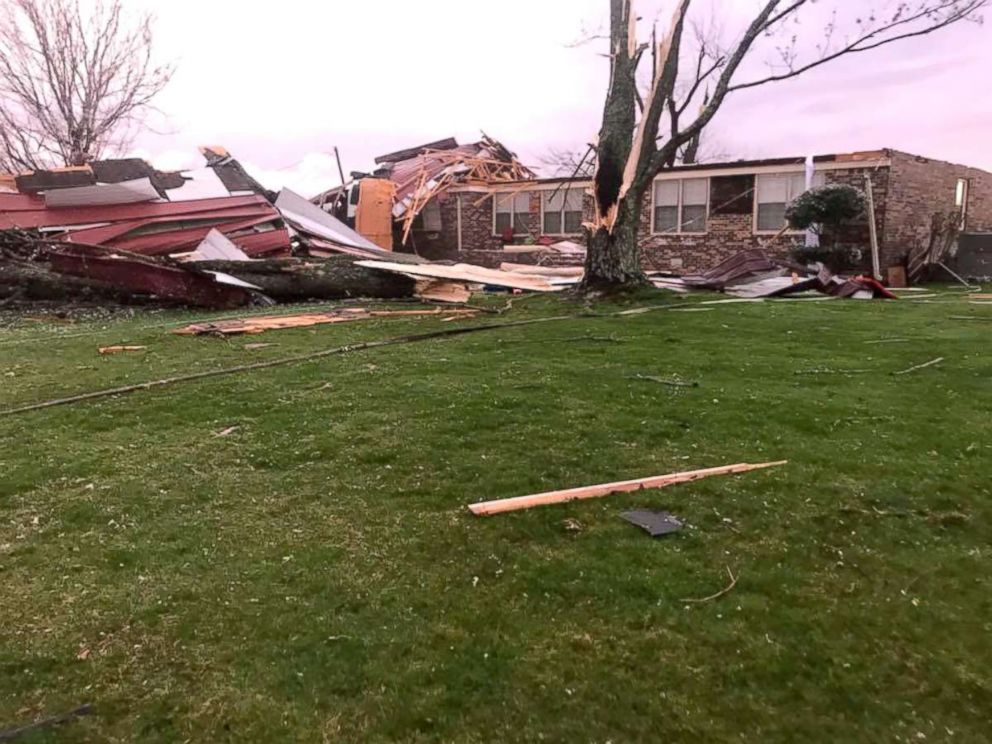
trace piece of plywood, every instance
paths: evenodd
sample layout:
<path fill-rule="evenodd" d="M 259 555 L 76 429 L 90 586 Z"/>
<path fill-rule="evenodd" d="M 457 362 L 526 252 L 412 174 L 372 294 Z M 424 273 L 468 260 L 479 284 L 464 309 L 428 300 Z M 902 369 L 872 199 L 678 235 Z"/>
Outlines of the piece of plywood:
<path fill-rule="evenodd" d="M 395 195 L 395 184 L 389 179 L 365 178 L 360 181 L 359 190 L 359 198 L 356 210 L 356 231 L 382 249 L 392 251 L 393 247 L 393 225 L 392 212 Z"/>
<path fill-rule="evenodd" d="M 464 283 L 430 279 L 417 282 L 415 296 L 420 299 L 433 302 L 443 302 L 460 304 L 467 303 L 471 298 L 472 293 Z"/>
<path fill-rule="evenodd" d="M 786 461 L 758 464 L 738 464 L 707 469 L 670 474 L 648 478 L 577 488 L 470 505 L 469 510 L 477 516 L 486 516 L 529 509 L 546 505 L 567 503 L 572 501 L 605 497 L 613 494 L 660 488 L 719 475 L 737 474 L 784 465 Z"/>
<path fill-rule="evenodd" d="M 477 313 L 471 310 L 443 310 L 439 308 L 430 310 L 388 311 L 371 311 L 360 308 L 347 308 L 339 310 L 282 316 L 259 316 L 221 321 L 200 323 L 177 329 L 172 332 L 177 335 L 213 335 L 224 336 L 258 334 L 268 331 L 301 328 L 379 318 L 439 316 L 445 318 L 472 317 Z"/>
<path fill-rule="evenodd" d="M 542 292 L 560 291 L 561 287 L 555 287 L 543 278 L 528 276 L 465 264 L 458 264 L 451 266 L 436 264 L 412 265 L 381 261 L 357 261 L 356 265 L 369 268 L 398 273 L 419 278 L 424 277 L 496 286 L 527 291 Z"/>
<path fill-rule="evenodd" d="M 504 262 L 500 268 L 503 271 L 527 275 L 549 277 L 559 277 L 580 278 L 584 276 L 586 270 L 582 267 L 550 267 Z"/>

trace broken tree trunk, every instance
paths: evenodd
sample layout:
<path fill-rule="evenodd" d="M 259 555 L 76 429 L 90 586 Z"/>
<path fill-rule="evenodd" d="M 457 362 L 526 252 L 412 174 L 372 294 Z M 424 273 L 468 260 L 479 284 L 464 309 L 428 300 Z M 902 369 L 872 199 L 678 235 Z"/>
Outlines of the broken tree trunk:
<path fill-rule="evenodd" d="M 354 298 L 391 299 L 411 297 L 415 294 L 416 280 L 404 276 L 372 270 L 355 265 L 355 257 L 336 256 L 326 259 L 290 259 L 244 262 L 198 262 L 195 267 L 205 270 L 222 272 L 259 287 L 264 294 L 280 302 L 291 302 L 311 300 L 337 300 Z"/>
<path fill-rule="evenodd" d="M 641 211 L 639 197 L 628 196 L 620 201 L 612 229 L 602 226 L 589 234 L 583 289 L 590 291 L 608 291 L 639 286 L 651 286 L 641 267 L 638 244 L 638 225 Z"/>
<path fill-rule="evenodd" d="M 60 302 L 111 302 L 123 304 L 135 304 L 152 299 L 139 297 L 110 285 L 80 277 L 69 276 L 51 271 L 45 263 L 15 260 L 0 256 L 0 301 L 14 303 L 23 301 Z"/>
<path fill-rule="evenodd" d="M 587 236 L 587 253 L 585 278 L 581 286 L 586 291 L 610 291 L 649 283 L 640 266 L 637 239 L 642 189 L 630 190 L 626 171 L 635 144 L 636 108 L 638 98 L 636 72 L 641 53 L 636 42 L 636 16 L 633 12 L 630 0 L 611 0 L 611 78 L 605 104 L 597 151 L 597 165 L 594 178 L 596 212 Z"/>

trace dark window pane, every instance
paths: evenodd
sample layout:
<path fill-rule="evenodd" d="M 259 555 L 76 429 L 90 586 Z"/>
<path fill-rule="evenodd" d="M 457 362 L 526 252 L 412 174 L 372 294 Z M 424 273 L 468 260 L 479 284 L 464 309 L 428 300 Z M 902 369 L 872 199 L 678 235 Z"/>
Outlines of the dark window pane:
<path fill-rule="evenodd" d="M 582 231 L 583 211 L 569 211 L 565 213 L 565 225 L 564 232 L 567 234 L 576 234 Z"/>
<path fill-rule="evenodd" d="M 655 211 L 655 232 L 659 233 L 678 232 L 678 206 L 658 206 Z"/>
<path fill-rule="evenodd" d="M 552 235 L 561 233 L 561 212 L 545 212 L 544 217 L 544 232 Z"/>
<path fill-rule="evenodd" d="M 771 232 L 781 230 L 785 225 L 785 221 L 786 204 L 782 203 L 767 203 L 758 205 L 758 230 Z"/>
<path fill-rule="evenodd" d="M 682 221 L 682 232 L 697 233 L 701 233 L 706 232 L 707 226 L 707 207 L 705 204 L 692 206 L 688 205 L 683 206 Z"/>
<path fill-rule="evenodd" d="M 507 213 L 497 213 L 495 223 L 495 232 L 497 235 L 501 235 L 509 229 L 511 225 L 511 214 Z"/>
<path fill-rule="evenodd" d="M 529 214 L 522 214 L 518 213 L 514 215 L 514 235 L 525 235 L 530 233 L 529 224 Z"/>

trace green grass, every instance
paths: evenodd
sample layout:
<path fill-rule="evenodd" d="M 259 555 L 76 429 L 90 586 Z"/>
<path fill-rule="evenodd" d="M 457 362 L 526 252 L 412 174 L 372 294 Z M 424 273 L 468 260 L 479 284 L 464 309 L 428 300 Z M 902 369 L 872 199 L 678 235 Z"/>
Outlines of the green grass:
<path fill-rule="evenodd" d="M 936 301 L 728 304 L 620 317 L 588 317 L 382 349 L 0 419 L 0 729 L 93 702 L 96 715 L 25 742 L 519 741 L 814 742 L 982 742 L 992 729 L 992 352 L 990 323 L 949 320 L 949 315 L 992 315 L 944 288 Z M 0 409 L 93 390 L 450 326 L 435 320 L 383 320 L 229 340 L 172 337 L 169 327 L 194 315 L 169 313 L 65 325 L 21 319 L 0 330 Z M 467 513 L 468 502 L 725 464 L 782 459 L 792 464 L 765 472 L 485 519 Z M 591 308 L 543 297 L 518 303 L 505 320 L 616 310 L 674 300 L 656 296 Z M 669 509 L 688 521 L 690 529 L 656 542 L 618 518 L 631 507 Z M 710 595 L 726 586 L 728 565 L 741 577 L 735 589 L 718 601 L 689 606 L 679 600 Z M 123 343 L 149 346 L 145 353 L 100 358 L 96 347 Z M 699 387 L 676 389 L 632 378 L 639 374 L 700 382 Z M 902 377 L 891 374 L 940 356 L 945 363 Z"/>

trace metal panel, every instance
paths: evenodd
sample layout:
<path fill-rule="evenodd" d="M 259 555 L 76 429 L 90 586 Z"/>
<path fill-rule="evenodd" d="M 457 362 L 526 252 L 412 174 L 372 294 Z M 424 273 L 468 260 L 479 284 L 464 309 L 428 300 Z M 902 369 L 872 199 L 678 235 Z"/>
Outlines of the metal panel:
<path fill-rule="evenodd" d="M 121 205 L 155 201 L 162 198 L 148 177 L 142 179 L 112 184 L 103 184 L 54 190 L 45 193 L 45 205 L 49 208 L 62 208 Z"/>

